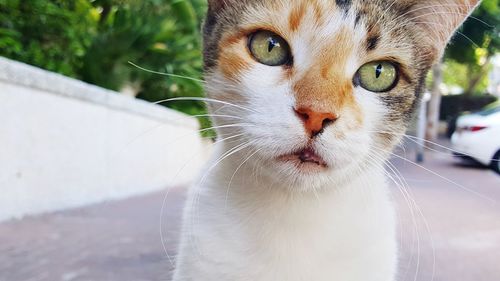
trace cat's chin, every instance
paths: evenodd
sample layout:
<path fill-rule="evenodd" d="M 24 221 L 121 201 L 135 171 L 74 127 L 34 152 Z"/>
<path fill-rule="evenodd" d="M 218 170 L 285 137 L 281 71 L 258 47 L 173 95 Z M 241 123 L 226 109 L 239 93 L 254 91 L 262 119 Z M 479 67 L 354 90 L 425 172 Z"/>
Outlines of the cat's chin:
<path fill-rule="evenodd" d="M 327 162 L 317 153 L 313 149 L 309 148 L 305 148 L 290 154 L 283 155 L 277 158 L 277 161 L 284 165 L 289 165 L 298 171 L 307 174 L 312 174 L 325 172 L 329 170 L 329 166 Z"/>

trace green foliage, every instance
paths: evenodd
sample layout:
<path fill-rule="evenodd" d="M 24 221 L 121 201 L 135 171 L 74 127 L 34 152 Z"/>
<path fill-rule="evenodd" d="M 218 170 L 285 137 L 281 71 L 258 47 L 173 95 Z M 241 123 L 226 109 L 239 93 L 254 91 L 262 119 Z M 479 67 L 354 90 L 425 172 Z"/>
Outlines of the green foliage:
<path fill-rule="evenodd" d="M 483 0 L 480 6 L 464 24 L 459 33 L 453 40 L 451 45 L 447 50 L 447 57 L 460 63 L 471 64 L 480 64 L 482 59 L 493 55 L 500 50 L 500 39 L 499 35 L 500 19 L 500 4 L 499 0 Z"/>
<path fill-rule="evenodd" d="M 488 81 L 487 73 L 490 68 L 490 58 L 500 51 L 500 0 L 483 0 L 480 6 L 464 24 L 457 36 L 455 36 L 446 53 L 446 62 L 448 65 L 448 70 L 455 70 L 458 72 L 445 74 L 445 81 L 463 87 L 466 93 L 472 94 L 478 92 L 482 92 L 486 90 Z"/>
<path fill-rule="evenodd" d="M 82 65 L 82 58 L 85 54 L 95 32 L 93 15 L 90 3 L 84 0 L 75 0 L 71 1 L 59 0 L 50 1 L 40 0 L 25 1 L 21 0 L 0 0 L 0 55 L 24 62 L 70 76 L 76 76 Z"/>
<path fill-rule="evenodd" d="M 106 88 L 119 91 L 126 87 L 133 90 L 139 98 L 154 102 L 174 97 L 198 97 L 203 95 L 203 87 L 201 83 L 191 79 L 174 78 L 150 73 L 130 65 L 129 61 L 150 70 L 201 79 L 202 65 L 200 26 L 206 7 L 205 0 L 11 0 L 0 0 L 0 55 L 60 73 Z M 176 102 L 163 105 L 194 115 L 203 114 L 206 110 L 201 102 Z"/>
<path fill-rule="evenodd" d="M 449 86 L 455 86 L 459 87 L 463 89 L 468 89 L 469 87 L 471 75 L 470 70 L 471 68 L 475 67 L 475 63 L 473 66 L 457 62 L 449 59 L 445 61 L 443 69 L 443 79 L 445 84 Z M 482 94 L 486 92 L 488 87 L 489 80 L 487 75 L 482 75 L 477 83 L 473 92 L 468 94 Z M 490 70 L 489 64 L 488 66 L 486 70 Z"/>
<path fill-rule="evenodd" d="M 201 70 L 201 45 L 198 30 L 198 20 L 192 4 L 188 1 L 169 1 L 147 0 L 145 1 L 131 1 L 116 7 L 112 1 L 95 1 L 96 8 L 106 12 L 102 12 L 99 21 L 99 32 L 84 59 L 84 65 L 81 74 L 84 80 L 111 89 L 118 90 L 126 84 L 133 84 L 139 92 L 139 97 L 152 101 L 155 101 L 174 96 L 184 95 L 191 96 L 200 96 L 203 88 L 193 80 L 167 78 L 163 76 L 155 75 L 133 67 L 128 62 L 130 61 L 150 70 L 188 76 L 195 78 L 200 78 Z"/>

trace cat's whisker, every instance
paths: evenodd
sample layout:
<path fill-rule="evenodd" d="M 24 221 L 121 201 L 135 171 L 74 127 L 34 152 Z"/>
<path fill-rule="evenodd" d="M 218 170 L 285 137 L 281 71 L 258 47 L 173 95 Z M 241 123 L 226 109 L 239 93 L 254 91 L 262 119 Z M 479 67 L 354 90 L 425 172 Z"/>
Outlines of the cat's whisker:
<path fill-rule="evenodd" d="M 466 16 L 470 14 L 462 12 L 459 8 L 463 9 L 463 6 L 455 4 L 442 4 L 440 5 L 431 5 L 419 7 L 408 11 L 392 20 L 391 23 L 397 22 L 408 15 L 416 12 L 422 10 L 428 9 L 432 9 L 434 11 L 424 14 L 420 14 L 409 19 L 405 19 L 406 23 L 401 25 L 402 24 L 397 24 L 393 28 L 389 30 L 390 32 L 398 28 L 401 28 L 407 26 L 412 26 L 420 23 L 424 24 L 437 25 L 437 22 L 414 22 L 414 20 L 423 17 L 428 17 L 432 15 L 446 14 L 453 15 L 461 15 Z M 458 9 L 446 11 L 438 11 L 434 8 L 442 8 L 445 7 L 452 8 L 456 7 Z M 457 33 L 473 43 L 475 46 L 479 45 L 465 35 L 458 31 Z M 490 27 L 492 26 L 483 21 L 475 17 L 469 17 L 474 19 Z M 438 30 L 433 30 L 431 31 L 437 34 Z M 442 26 L 446 26 L 445 24 L 439 24 Z"/>
<path fill-rule="evenodd" d="M 391 4 L 385 9 L 387 10 L 391 10 L 394 5 L 399 1 L 397 0 L 393 0 Z M 379 17 L 376 22 L 374 26 L 378 26 L 383 19 L 382 17 Z"/>
<path fill-rule="evenodd" d="M 483 199 L 495 204 L 497 203 L 497 201 L 488 197 L 465 186 L 456 182 L 429 169 L 415 162 L 398 155 L 390 151 L 382 149 L 379 148 L 381 152 L 387 153 L 392 156 L 398 159 L 402 160 L 422 169 L 443 180 L 458 187 L 463 190 Z"/>
<path fill-rule="evenodd" d="M 421 250 L 421 239 L 418 224 L 416 220 L 416 216 L 413 207 L 418 210 L 419 209 L 418 205 L 413 197 L 409 191 L 409 186 L 408 184 L 398 169 L 390 162 L 386 162 L 385 165 L 387 167 L 393 172 L 393 174 L 400 183 L 395 183 L 402 194 L 412 207 L 409 207 L 417 237 L 417 261 L 415 271 L 414 280 L 416 281 L 419 275 L 420 268 Z M 410 267 L 408 267 L 405 276 L 409 271 Z M 409 262 L 411 265 L 411 260 Z M 388 176 L 391 177 L 393 176 Z"/>
<path fill-rule="evenodd" d="M 411 9 L 395 18 L 390 22 L 391 24 L 399 21 L 409 15 L 416 12 L 428 9 L 432 9 L 435 10 L 435 8 L 450 7 L 464 8 L 460 5 L 456 4 L 441 4 L 439 5 L 432 5 L 422 6 L 417 8 Z"/>
<path fill-rule="evenodd" d="M 436 263 L 436 258 L 435 251 L 434 240 L 432 236 L 432 230 L 431 232 L 430 226 L 427 219 L 423 213 L 423 212 L 421 208 L 416 201 L 414 197 L 411 193 L 411 191 L 410 187 L 408 183 L 402 174 L 397 168 L 395 165 L 390 162 L 386 162 L 386 166 L 387 165 L 393 168 L 390 169 L 393 170 L 402 181 L 402 186 L 405 191 L 407 195 L 411 200 L 417 211 L 421 217 L 423 222 L 424 222 L 426 230 L 428 234 L 430 241 L 432 252 L 433 263 L 432 268 L 432 276 L 430 281 L 433 281 L 435 277 Z M 415 281 L 416 281 L 416 277 L 415 276 Z"/>
<path fill-rule="evenodd" d="M 469 37 L 463 33 L 459 31 L 456 31 L 457 34 L 462 36 L 467 40 L 475 46 L 473 47 L 480 48 L 480 46 Z M 434 22 L 416 22 L 414 23 L 423 24 L 427 24 L 440 27 L 444 27 L 446 25 Z M 438 32 L 435 30 L 433 30 L 433 32 Z"/>
<path fill-rule="evenodd" d="M 408 183 L 396 166 L 390 162 L 385 161 L 385 166 L 389 168 L 389 170 L 393 172 L 399 182 L 394 181 L 394 179 L 391 175 L 387 174 L 387 176 L 393 180 L 404 197 L 408 205 L 408 199 L 410 201 L 422 219 L 429 237 L 432 251 L 432 258 L 433 262 L 432 269 L 432 275 L 431 281 L 435 279 L 435 271 L 436 259 L 434 241 L 430 227 L 427 219 L 424 214 L 422 210 L 410 192 L 410 187 Z M 416 281 L 418 276 L 419 266 L 419 262 L 418 262 L 414 280 Z M 415 219 L 415 215 L 412 209 L 410 211 L 412 214 L 412 218 Z M 419 228 L 415 220 L 414 225 L 415 229 Z M 405 275 L 408 273 L 409 268 L 407 268 L 407 272 Z M 408 264 L 411 264 L 411 258 Z"/>
<path fill-rule="evenodd" d="M 208 98 L 198 97 L 175 97 L 177 98 L 172 98 L 158 101 L 153 103 L 156 104 L 161 104 L 170 102 L 181 101 L 201 101 L 211 103 L 217 103 L 222 104 L 236 108 L 242 109 L 246 111 L 249 111 L 255 113 L 259 113 L 259 112 L 253 109 L 248 108 L 225 101 Z"/>
<path fill-rule="evenodd" d="M 139 134 L 133 137 L 122 146 L 115 154 L 120 154 L 126 150 L 130 146 L 141 139 L 166 126 L 172 125 L 165 121 L 162 123 L 154 126 L 143 131 Z M 187 116 L 178 119 L 168 120 L 168 122 L 174 122 L 178 121 L 192 117 L 196 118 L 197 117 L 218 117 L 238 119 L 242 120 L 242 118 L 234 116 L 226 115 L 220 115 L 202 114 L 204 115 Z M 208 132 L 217 129 L 221 126 L 215 126 L 208 128 L 199 130 L 196 132 L 201 133 Z M 168 144 L 175 144 L 178 140 L 189 136 L 193 134 L 189 133 L 178 137 L 180 138 L 175 140 Z M 213 138 L 209 136 L 210 137 L 202 137 L 205 138 Z"/>
<path fill-rule="evenodd" d="M 438 143 L 414 136 L 402 133 L 397 133 L 386 131 L 370 131 L 371 133 L 375 133 L 390 134 L 399 137 L 406 138 L 415 143 L 416 144 L 420 144 L 420 142 L 423 142 L 443 149 L 449 152 L 450 152 L 466 156 L 473 158 L 473 156 L 465 153 L 445 146 Z M 435 149 L 430 146 L 424 144 L 423 147 L 432 151 L 435 152 L 443 154 L 449 155 L 447 152 L 440 151 Z M 491 158 L 487 160 L 492 162 L 496 162 L 500 161 L 500 160 L 495 159 Z M 456 156 L 450 155 L 451 157 L 458 158 L 461 156 Z"/>
<path fill-rule="evenodd" d="M 404 178 L 397 173 L 399 172 L 395 166 L 391 165 L 391 163 L 386 161 L 384 156 L 372 150 L 373 155 L 378 161 L 383 163 L 394 174 L 391 174 L 386 171 L 385 173 L 388 178 L 393 181 L 396 186 L 402 195 L 404 199 L 410 213 L 412 221 L 413 227 L 413 233 L 415 236 L 413 240 L 412 245 L 417 246 L 417 257 L 416 272 L 415 277 L 417 277 L 420 265 L 420 237 L 418 225 L 413 207 L 412 201 L 412 197 L 409 193 L 405 188 Z M 410 266 L 413 262 L 414 256 L 414 251 L 413 249 L 409 260 L 406 272 L 403 276 L 407 276 L 410 270 Z M 371 157 L 370 154 L 366 156 Z"/>
<path fill-rule="evenodd" d="M 163 222 L 163 216 L 169 194 L 171 189 L 167 189 L 166 193 L 162 201 L 162 205 L 160 211 L 160 238 L 164 251 L 171 266 L 175 266 L 172 258 L 168 252 L 164 237 L 166 237 L 163 231 L 164 227 Z M 195 158 L 199 157 L 199 152 L 197 151 L 189 157 L 187 161 L 181 166 L 172 178 L 173 179 L 177 178 L 187 167 Z M 214 146 L 220 143 L 225 142 L 229 140 L 237 139 L 245 135 L 243 134 L 237 134 L 218 140 L 209 146 Z"/>
<path fill-rule="evenodd" d="M 191 229 L 193 233 L 199 220 L 199 209 L 195 206 L 199 205 L 200 195 L 199 188 L 210 174 L 212 170 L 225 160 L 230 157 L 240 152 L 245 149 L 251 145 L 251 141 L 248 141 L 237 146 L 229 150 L 218 158 L 213 165 L 210 166 L 204 174 L 201 179 L 196 186 L 198 188 L 196 193 L 192 201 L 192 210 L 194 210 L 195 215 L 192 216 L 191 221 Z M 194 235 L 191 235 L 191 242 L 194 250 L 197 251 L 199 257 L 202 257 L 203 255 L 202 251 L 199 249 L 197 241 L 194 237 Z"/>
<path fill-rule="evenodd" d="M 396 175 L 396 179 L 394 179 L 394 176 L 386 172 L 386 176 L 392 180 L 395 184 L 402 195 L 407 204 L 410 211 L 411 216 L 414 230 L 413 234 L 415 235 L 413 239 L 412 245 L 416 248 L 416 255 L 415 253 L 415 248 L 413 248 L 410 258 L 408 261 L 407 267 L 404 275 L 406 279 L 406 277 L 409 273 L 411 268 L 411 264 L 412 264 L 416 256 L 416 260 L 414 277 L 414 281 L 416 281 L 419 275 L 420 270 L 421 248 L 421 238 L 418 224 L 416 218 L 415 212 L 413 208 L 412 200 L 407 191 L 401 182 L 403 181 Z"/>
<path fill-rule="evenodd" d="M 258 153 L 264 149 L 262 148 L 260 149 L 258 149 L 249 156 L 237 167 L 235 171 L 231 177 L 227 188 L 225 200 L 224 204 L 225 208 L 224 210 L 226 211 L 227 209 L 227 204 L 229 196 L 230 189 L 232 185 L 233 181 L 235 177 L 238 172 L 243 166 L 245 164 L 254 156 Z"/>
<path fill-rule="evenodd" d="M 231 177 L 227 186 L 226 197 L 224 201 L 224 212 L 228 211 L 227 210 L 227 204 L 229 196 L 229 192 L 233 183 L 233 181 L 236 175 L 241 168 L 254 156 L 258 153 L 264 149 L 262 148 L 260 149 L 258 149 L 249 156 L 244 160 L 241 163 L 236 169 Z"/>
<path fill-rule="evenodd" d="M 201 83 L 207 83 L 203 80 L 191 77 L 175 74 L 166 73 L 162 72 L 154 71 L 140 66 L 130 61 L 128 63 L 136 68 L 149 73 L 158 75 L 176 78 L 179 78 L 193 81 Z"/>
<path fill-rule="evenodd" d="M 244 128 L 255 127 L 255 125 L 249 124 L 239 123 L 241 124 L 231 124 L 216 126 L 211 127 L 198 130 L 197 133 L 209 132 L 210 131 L 220 129 L 226 129 L 230 128 L 239 129 Z M 172 145 L 178 142 L 183 140 L 185 138 L 193 135 L 193 132 L 189 132 L 176 138 L 176 139 L 166 144 L 168 146 Z M 163 125 L 161 126 L 167 126 L 165 125 L 167 124 Z"/>
<path fill-rule="evenodd" d="M 176 74 L 161 72 L 148 69 L 140 66 L 134 63 L 129 61 L 128 63 L 136 68 L 149 73 L 168 77 L 177 78 L 194 81 L 197 82 L 202 83 L 205 87 L 210 89 L 212 87 L 211 86 L 207 81 L 200 79 L 192 77 Z M 225 89 L 230 88 L 232 88 L 236 90 L 239 90 L 239 88 L 229 85 L 223 81 L 218 80 L 213 78 L 211 78 L 213 82 L 217 82 L 223 84 Z M 216 89 L 218 88 L 214 88 L 212 89 Z"/>

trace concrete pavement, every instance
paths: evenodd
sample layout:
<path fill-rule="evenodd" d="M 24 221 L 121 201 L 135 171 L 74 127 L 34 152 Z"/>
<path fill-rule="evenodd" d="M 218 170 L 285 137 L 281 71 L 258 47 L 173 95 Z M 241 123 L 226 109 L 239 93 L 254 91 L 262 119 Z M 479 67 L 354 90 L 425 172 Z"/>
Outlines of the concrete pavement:
<path fill-rule="evenodd" d="M 119 202 L 98 205 L 72 211 L 63 212 L 26 219 L 20 221 L 0 224 L 0 281 L 126 281 L 169 280 L 171 267 L 162 245 L 160 237 L 160 214 L 164 193 L 158 193 Z M 180 222 L 180 215 L 184 199 L 183 189 L 173 189 L 166 203 L 169 209 L 164 212 L 164 240 L 168 250 L 173 252 L 177 243 L 177 232 Z"/>
<path fill-rule="evenodd" d="M 0 224 L 0 281 L 75 281 L 124 281 L 169 280 L 171 265 L 160 240 L 160 212 L 166 191 L 146 196 L 118 202 L 105 204 Z M 399 159 L 393 161 L 408 183 L 412 196 L 420 208 L 425 219 L 415 210 L 411 212 L 398 188 L 394 185 L 394 197 L 397 203 L 401 227 L 402 267 L 400 281 L 431 281 L 434 266 L 434 281 L 500 281 L 500 204 L 495 202 L 500 202 L 500 177 L 486 169 L 459 165 L 447 154 L 429 153 L 424 169 Z M 171 190 L 165 206 L 162 231 L 168 253 L 174 254 L 176 246 L 182 206 L 185 198 L 183 188 Z M 416 239 L 415 224 L 420 239 Z M 407 155 L 412 161 L 413 155 Z"/>
<path fill-rule="evenodd" d="M 401 281 L 453 281 L 500 281 L 500 176 L 485 168 L 474 164 L 466 164 L 451 158 L 448 154 L 428 153 L 424 169 L 401 159 L 392 161 L 403 174 L 410 187 L 409 192 L 422 212 L 421 214 L 413 208 L 413 214 L 396 187 L 394 193 L 399 206 L 398 211 L 401 220 L 402 246 L 403 253 L 401 277 Z M 416 237 L 415 223 L 420 237 L 420 254 Z M 418 267 L 418 256 L 420 259 Z"/>

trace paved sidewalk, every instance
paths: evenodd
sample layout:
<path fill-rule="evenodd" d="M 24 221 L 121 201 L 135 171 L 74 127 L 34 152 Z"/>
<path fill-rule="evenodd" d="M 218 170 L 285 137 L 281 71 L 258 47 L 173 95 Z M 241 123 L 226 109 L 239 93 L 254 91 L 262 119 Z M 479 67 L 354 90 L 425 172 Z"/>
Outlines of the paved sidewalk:
<path fill-rule="evenodd" d="M 0 281 L 124 281 L 169 280 L 171 268 L 160 239 L 160 212 L 165 192 L 155 194 L 114 203 L 97 205 L 78 210 L 57 213 L 15 222 L 0 224 Z M 180 217 L 184 196 L 183 189 L 175 189 L 170 192 L 167 202 L 168 211 L 164 212 L 165 232 L 165 242 L 170 253 L 176 249 Z"/>
<path fill-rule="evenodd" d="M 500 281 L 500 176 L 486 168 L 473 164 L 465 164 L 447 154 L 437 153 L 428 153 L 424 169 L 401 159 L 392 161 L 401 171 L 410 187 L 409 192 L 421 210 L 422 215 L 414 208 L 414 217 L 409 210 L 408 205 L 397 188 L 393 188 L 399 205 L 398 212 L 401 221 L 402 245 L 401 281 Z M 413 217 L 415 218 L 420 239 L 420 254 L 418 249 Z M 418 256 L 420 268 L 416 280 Z M 415 155 L 408 154 L 411 160 Z"/>
<path fill-rule="evenodd" d="M 163 248 L 160 237 L 160 212 L 165 192 L 113 203 L 105 204 L 7 223 L 0 224 L 0 281 L 147 281 L 169 280 L 171 266 Z M 409 185 L 414 198 L 420 206 L 430 228 L 430 236 L 423 220 L 417 214 L 416 221 L 421 242 L 418 250 L 412 215 L 396 187 L 394 191 L 401 223 L 403 256 L 400 281 L 432 281 L 433 251 L 435 256 L 435 281 L 500 281 L 500 204 L 491 203 L 491 199 L 500 203 L 500 177 L 483 168 L 456 165 L 449 155 L 431 154 L 424 166 L 440 176 L 401 160 L 394 160 L 395 165 L 401 170 Z M 169 253 L 175 253 L 182 206 L 185 198 L 183 188 L 172 190 L 168 197 L 163 222 L 168 224 L 163 226 L 164 238 Z M 418 277 L 414 278 L 417 271 L 417 256 L 421 257 Z M 464 191 L 465 186 L 472 191 Z"/>

